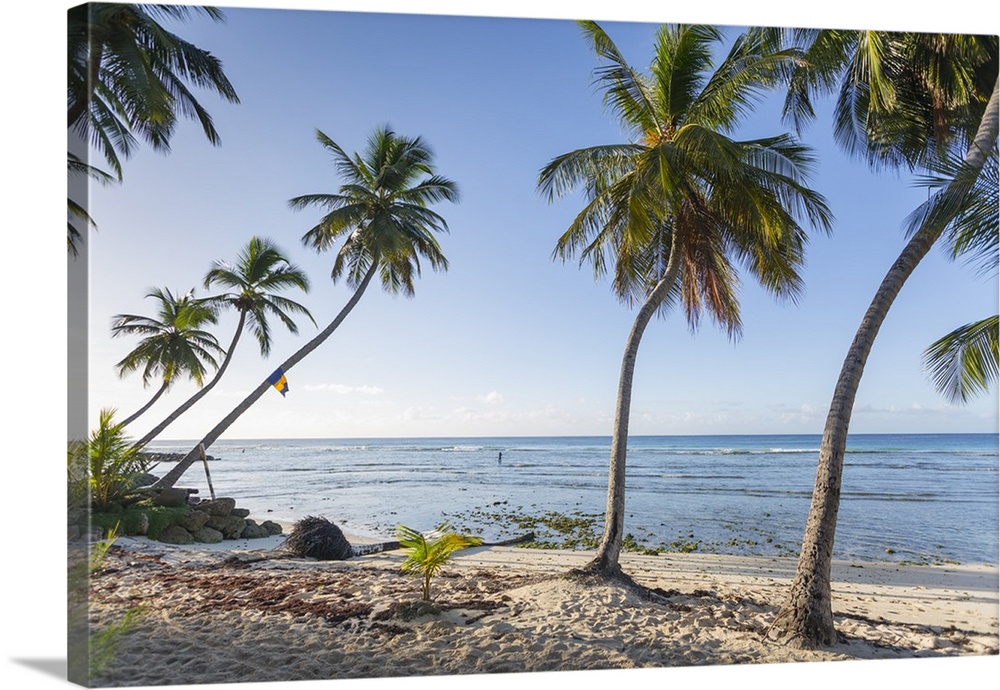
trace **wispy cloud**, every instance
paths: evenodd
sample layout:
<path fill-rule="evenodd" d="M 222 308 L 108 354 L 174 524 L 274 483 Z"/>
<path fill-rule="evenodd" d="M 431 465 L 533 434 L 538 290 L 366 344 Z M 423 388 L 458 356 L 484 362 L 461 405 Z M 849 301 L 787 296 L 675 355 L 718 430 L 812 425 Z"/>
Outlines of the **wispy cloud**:
<path fill-rule="evenodd" d="M 352 386 L 341 384 L 307 384 L 302 387 L 307 391 L 330 392 L 340 395 L 348 395 L 358 393 L 371 396 L 380 395 L 384 392 L 383 388 L 376 386 L 363 385 L 359 386 Z"/>
<path fill-rule="evenodd" d="M 484 403 L 491 404 L 498 404 L 504 401 L 504 396 L 499 392 L 494 390 L 487 394 L 479 396 L 479 401 Z"/>

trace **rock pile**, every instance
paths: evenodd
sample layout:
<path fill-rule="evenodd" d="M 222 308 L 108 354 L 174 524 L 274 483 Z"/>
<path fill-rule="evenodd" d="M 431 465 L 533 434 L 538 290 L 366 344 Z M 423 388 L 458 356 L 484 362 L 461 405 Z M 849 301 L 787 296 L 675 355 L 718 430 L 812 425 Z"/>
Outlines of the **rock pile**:
<path fill-rule="evenodd" d="M 213 500 L 203 500 L 190 504 L 190 511 L 174 525 L 164 530 L 158 537 L 159 541 L 172 544 L 217 543 L 225 539 L 249 539 L 266 537 L 282 533 L 281 526 L 271 521 L 265 521 L 260 524 L 249 518 L 249 510 L 236 507 L 235 498 L 217 498 Z"/>

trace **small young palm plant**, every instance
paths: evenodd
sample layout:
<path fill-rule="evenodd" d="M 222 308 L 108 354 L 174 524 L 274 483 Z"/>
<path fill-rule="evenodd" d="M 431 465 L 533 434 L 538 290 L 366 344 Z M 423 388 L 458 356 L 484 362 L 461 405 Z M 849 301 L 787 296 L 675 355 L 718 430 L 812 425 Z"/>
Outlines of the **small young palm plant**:
<path fill-rule="evenodd" d="M 459 534 L 451 530 L 448 524 L 442 524 L 433 533 L 430 539 L 423 534 L 403 525 L 397 527 L 397 537 L 401 546 L 406 552 L 407 556 L 401 567 L 403 572 L 415 572 L 423 576 L 422 600 L 428 603 L 431 599 L 430 592 L 432 578 L 447 563 L 454 552 L 469 547 L 482 545 L 483 538 Z"/>

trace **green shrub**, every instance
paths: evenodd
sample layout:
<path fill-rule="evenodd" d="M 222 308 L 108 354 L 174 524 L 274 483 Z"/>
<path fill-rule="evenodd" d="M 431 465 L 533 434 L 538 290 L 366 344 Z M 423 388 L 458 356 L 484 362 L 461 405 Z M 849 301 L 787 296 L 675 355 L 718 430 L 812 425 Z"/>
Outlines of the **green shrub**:
<path fill-rule="evenodd" d="M 191 510 L 187 507 L 165 507 L 145 503 L 122 507 L 118 505 L 107 506 L 100 510 L 95 510 L 91 516 L 91 521 L 94 526 L 102 528 L 106 531 L 120 524 L 120 533 L 126 536 L 134 536 L 142 533 L 141 524 L 148 520 L 146 535 L 153 539 L 157 538 L 166 529 L 176 523 Z"/>
<path fill-rule="evenodd" d="M 458 534 L 450 530 L 446 523 L 436 529 L 437 536 L 429 540 L 423 534 L 403 525 L 397 527 L 397 538 L 407 555 L 401 567 L 404 572 L 415 572 L 423 576 L 422 601 L 430 601 L 430 593 L 431 579 L 450 558 L 455 551 L 468 547 L 482 544 L 483 538 Z"/>
<path fill-rule="evenodd" d="M 125 435 L 123 425 L 113 423 L 114 410 L 101 410 L 98 429 L 92 431 L 88 443 L 72 443 L 69 449 L 71 496 L 80 494 L 80 468 L 85 467 L 91 505 L 97 510 L 123 501 L 132 494 L 137 478 L 146 473 L 152 464 L 151 460 L 138 452 L 142 449 L 137 446 Z"/>

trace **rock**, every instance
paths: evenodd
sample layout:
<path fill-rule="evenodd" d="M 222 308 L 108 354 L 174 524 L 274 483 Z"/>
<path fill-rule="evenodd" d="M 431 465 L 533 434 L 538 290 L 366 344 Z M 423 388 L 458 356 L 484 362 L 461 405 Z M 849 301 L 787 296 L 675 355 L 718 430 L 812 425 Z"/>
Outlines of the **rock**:
<path fill-rule="evenodd" d="M 169 488 L 161 490 L 153 496 L 153 503 L 160 506 L 169 507 L 185 505 L 187 503 L 188 493 L 186 489 Z"/>
<path fill-rule="evenodd" d="M 210 518 L 209 513 L 198 510 L 190 510 L 188 514 L 180 518 L 176 523 L 193 533 L 204 527 Z"/>
<path fill-rule="evenodd" d="M 205 526 L 204 526 L 192 533 L 192 536 L 195 542 L 214 544 L 222 541 L 224 537 L 223 533 L 215 529 Z"/>
<path fill-rule="evenodd" d="M 243 518 L 247 518 L 250 514 L 250 510 L 241 508 L 234 508 L 230 513 L 230 515 Z"/>
<path fill-rule="evenodd" d="M 223 534 L 226 539 L 238 539 L 246 526 L 246 519 L 226 515 L 225 517 L 215 516 L 211 516 L 206 523 L 206 526 L 219 531 Z"/>
<path fill-rule="evenodd" d="M 207 512 L 209 515 L 222 517 L 230 515 L 235 508 L 237 502 L 232 498 L 218 498 L 214 500 L 203 501 L 196 505 L 196 509 Z"/>
<path fill-rule="evenodd" d="M 262 522 L 261 526 L 268 530 L 269 535 L 275 535 L 282 534 L 283 529 L 281 525 L 269 520 Z"/>
<path fill-rule="evenodd" d="M 194 539 L 192 535 L 189 531 L 178 525 L 172 525 L 164 530 L 159 536 L 158 540 L 165 543 L 174 544 L 190 544 L 194 543 Z"/>
<path fill-rule="evenodd" d="M 250 520 L 241 534 L 241 537 L 247 539 L 270 537 L 270 534 L 264 526 L 255 524 Z"/>

